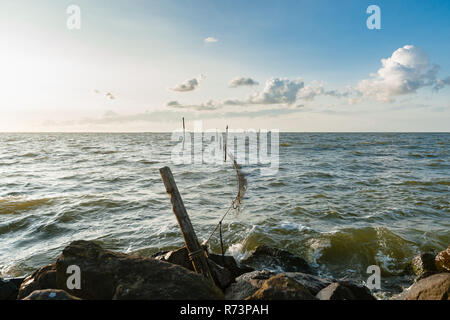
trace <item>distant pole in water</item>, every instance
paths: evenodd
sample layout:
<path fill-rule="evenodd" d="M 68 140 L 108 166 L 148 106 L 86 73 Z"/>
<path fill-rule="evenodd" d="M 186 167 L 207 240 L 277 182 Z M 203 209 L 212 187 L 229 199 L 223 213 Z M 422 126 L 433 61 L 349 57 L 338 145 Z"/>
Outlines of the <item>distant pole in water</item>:
<path fill-rule="evenodd" d="M 185 136 L 185 121 L 184 117 L 182 118 L 183 124 L 183 143 L 182 147 L 184 151 Z"/>
<path fill-rule="evenodd" d="M 226 163 L 227 157 L 227 149 L 228 133 L 228 124 L 226 127 L 226 132 L 224 146 L 224 160 Z"/>

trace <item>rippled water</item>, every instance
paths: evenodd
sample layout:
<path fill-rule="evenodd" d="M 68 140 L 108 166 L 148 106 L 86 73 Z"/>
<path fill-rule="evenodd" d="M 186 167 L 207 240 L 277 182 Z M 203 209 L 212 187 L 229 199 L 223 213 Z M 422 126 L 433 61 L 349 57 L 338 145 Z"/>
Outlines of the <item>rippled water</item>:
<path fill-rule="evenodd" d="M 363 280 L 367 279 L 366 267 L 376 263 L 382 270 L 382 290 L 392 293 L 411 283 L 411 276 L 400 275 L 409 260 L 420 251 L 431 249 L 442 250 L 450 244 L 450 217 L 449 192 L 450 180 L 449 133 L 419 134 L 361 133 L 350 134 L 282 133 L 280 137 L 280 167 L 277 175 L 261 176 L 257 165 L 243 166 L 248 184 L 240 213 L 228 216 L 224 224 L 224 242 L 229 253 L 241 259 L 261 243 L 287 249 L 304 257 L 325 275 Z M 175 142 L 170 141 L 170 134 L 144 133 L 140 134 L 0 134 L 0 269 L 2 275 L 23 275 L 53 261 L 70 241 L 80 239 L 96 240 L 107 248 L 144 255 L 181 246 L 183 242 L 158 170 L 161 166 L 170 165 L 199 238 L 207 237 L 236 194 L 236 176 L 232 165 L 176 165 L 170 162 L 170 155 Z M 212 238 L 212 251 L 219 251 L 219 240 Z"/>

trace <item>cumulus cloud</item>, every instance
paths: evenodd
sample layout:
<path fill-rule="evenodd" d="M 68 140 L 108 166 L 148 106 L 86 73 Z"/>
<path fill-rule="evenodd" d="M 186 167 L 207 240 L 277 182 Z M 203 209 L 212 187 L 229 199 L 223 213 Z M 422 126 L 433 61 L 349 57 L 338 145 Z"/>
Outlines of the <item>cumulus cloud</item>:
<path fill-rule="evenodd" d="M 246 100 L 247 104 L 288 104 L 288 105 L 292 104 L 296 101 L 298 92 L 304 87 L 304 81 L 301 79 L 291 80 L 284 78 L 272 78 L 266 81 L 264 89 L 260 92 L 255 93 Z"/>
<path fill-rule="evenodd" d="M 219 41 L 217 38 L 212 37 L 208 37 L 204 39 L 204 42 L 207 43 L 215 43 Z"/>
<path fill-rule="evenodd" d="M 200 83 L 205 77 L 204 75 L 200 75 L 199 77 L 187 80 L 173 88 L 171 88 L 171 90 L 181 92 L 187 92 L 192 91 L 196 89 Z"/>
<path fill-rule="evenodd" d="M 447 85 L 446 80 L 441 80 L 437 79 L 437 74 L 440 68 L 438 65 L 431 65 L 427 53 L 421 49 L 412 45 L 407 45 L 396 50 L 389 58 L 381 60 L 382 66 L 375 74 L 371 74 L 371 78 L 360 81 L 355 89 L 358 91 L 363 98 L 374 98 L 379 101 L 393 101 L 396 96 L 404 95 L 414 93 L 422 87 L 431 86 L 435 89 L 438 90 Z"/>
<path fill-rule="evenodd" d="M 230 82 L 229 87 L 234 88 L 241 86 L 250 86 L 259 85 L 259 83 L 251 78 L 242 77 L 238 77 L 236 78 L 235 78 Z"/>

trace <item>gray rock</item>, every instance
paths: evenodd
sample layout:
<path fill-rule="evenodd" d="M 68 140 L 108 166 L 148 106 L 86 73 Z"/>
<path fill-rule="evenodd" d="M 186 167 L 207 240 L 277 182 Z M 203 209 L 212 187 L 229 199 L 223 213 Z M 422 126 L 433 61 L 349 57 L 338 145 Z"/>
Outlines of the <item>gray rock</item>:
<path fill-rule="evenodd" d="M 250 266 L 256 269 L 267 269 L 272 271 L 283 272 L 300 272 L 314 274 L 314 271 L 304 259 L 298 256 L 287 251 L 263 245 L 258 247 L 257 247 L 255 251 L 246 259 L 241 262 L 244 264 Z"/>
<path fill-rule="evenodd" d="M 87 241 L 75 241 L 65 248 L 56 263 L 56 278 L 58 287 L 77 297 L 84 299 L 102 299 L 107 300 L 111 299 L 172 300 L 180 299 L 197 300 L 207 299 L 211 300 L 224 298 L 222 292 L 202 276 L 177 265 L 151 258 L 142 258 L 105 250 L 93 242 Z M 66 282 L 69 275 L 65 272 L 70 265 L 77 265 L 81 271 L 81 289 L 70 290 L 66 286 Z"/>
<path fill-rule="evenodd" d="M 18 299 L 22 299 L 28 296 L 34 291 L 38 290 L 51 289 L 57 289 L 56 278 L 56 264 L 51 264 L 41 268 L 36 271 L 31 275 L 24 279 L 24 280 L 21 284 L 18 294 Z"/>
<path fill-rule="evenodd" d="M 78 298 L 73 296 L 62 290 L 50 289 L 46 289 L 44 290 L 37 290 L 33 292 L 28 296 L 21 300 L 81 300 Z"/>
<path fill-rule="evenodd" d="M 316 294 L 316 297 L 321 300 L 376 300 L 372 295 L 367 287 L 350 282 L 346 281 L 341 281 L 339 282 L 335 282 L 326 287 Z"/>

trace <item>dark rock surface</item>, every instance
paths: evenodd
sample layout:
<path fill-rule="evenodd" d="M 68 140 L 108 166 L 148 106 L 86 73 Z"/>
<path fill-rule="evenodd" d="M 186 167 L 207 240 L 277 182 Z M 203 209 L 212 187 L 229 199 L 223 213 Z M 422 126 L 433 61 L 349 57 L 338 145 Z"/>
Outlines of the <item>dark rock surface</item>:
<path fill-rule="evenodd" d="M 202 299 L 218 299 L 223 298 L 221 291 L 202 276 L 177 265 L 151 258 L 140 258 L 106 250 L 93 242 L 85 241 L 75 241 L 65 248 L 56 263 L 56 278 L 58 287 L 77 297 L 84 299 L 139 299 L 148 300 L 157 299 L 166 300 L 189 299 L 195 300 Z M 70 290 L 66 286 L 66 282 L 69 275 L 65 272 L 70 265 L 78 265 L 81 271 L 81 289 Z"/>
<path fill-rule="evenodd" d="M 20 286 L 24 279 L 22 278 L 16 278 L 4 279 L 0 278 L 0 300 L 16 300 L 19 290 Z"/>
<path fill-rule="evenodd" d="M 81 300 L 78 298 L 73 296 L 62 290 L 52 289 L 46 289 L 44 290 L 37 290 L 33 292 L 22 300 Z"/>
<path fill-rule="evenodd" d="M 56 264 L 51 264 L 41 268 L 37 270 L 31 275 L 24 279 L 24 280 L 21 284 L 18 295 L 17 299 L 22 299 L 26 297 L 36 290 L 51 289 L 57 289 L 56 276 Z"/>
<path fill-rule="evenodd" d="M 423 253 L 413 258 L 412 263 L 412 269 L 414 273 L 416 276 L 416 281 L 427 277 L 437 272 L 437 269 L 435 265 L 435 254 L 428 252 L 427 253 Z"/>
<path fill-rule="evenodd" d="M 339 281 L 331 284 L 317 293 L 316 297 L 321 300 L 376 300 L 372 295 L 367 287 L 354 283 L 347 281 Z"/>
<path fill-rule="evenodd" d="M 297 282 L 291 278 L 283 274 L 279 274 L 274 276 L 273 276 L 264 282 L 262 286 L 254 293 L 249 297 L 245 300 L 317 300 L 303 285 Z"/>
<path fill-rule="evenodd" d="M 231 274 L 234 279 L 240 276 L 240 275 L 254 271 L 254 269 L 248 266 L 242 264 L 238 264 L 234 258 L 235 257 L 224 255 L 224 256 L 216 254 L 210 253 L 208 256 L 209 259 L 213 261 L 217 264 L 229 270 Z"/>
<path fill-rule="evenodd" d="M 289 273 L 285 273 L 285 275 L 293 279 L 304 286 L 309 290 L 312 295 L 316 295 L 318 292 L 333 282 L 329 279 L 324 278 L 309 274 L 298 272 L 287 272 Z"/>
<path fill-rule="evenodd" d="M 302 258 L 298 256 L 287 251 L 263 245 L 256 248 L 256 249 L 248 258 L 243 260 L 242 263 L 249 266 L 259 270 L 264 269 L 268 269 L 273 271 L 284 272 L 299 272 L 313 274 L 314 272 L 307 262 Z"/>
<path fill-rule="evenodd" d="M 393 298 L 399 300 L 450 300 L 450 273 L 439 273 L 430 276 L 419 281 L 415 283 L 409 288 L 399 295 Z"/>
<path fill-rule="evenodd" d="M 225 294 L 225 298 L 229 300 L 242 300 L 254 294 L 257 290 L 261 288 L 265 281 L 275 275 L 275 273 L 268 271 L 252 271 L 254 272 L 247 273 L 240 276 L 235 280 L 236 282 L 226 289 Z"/>

